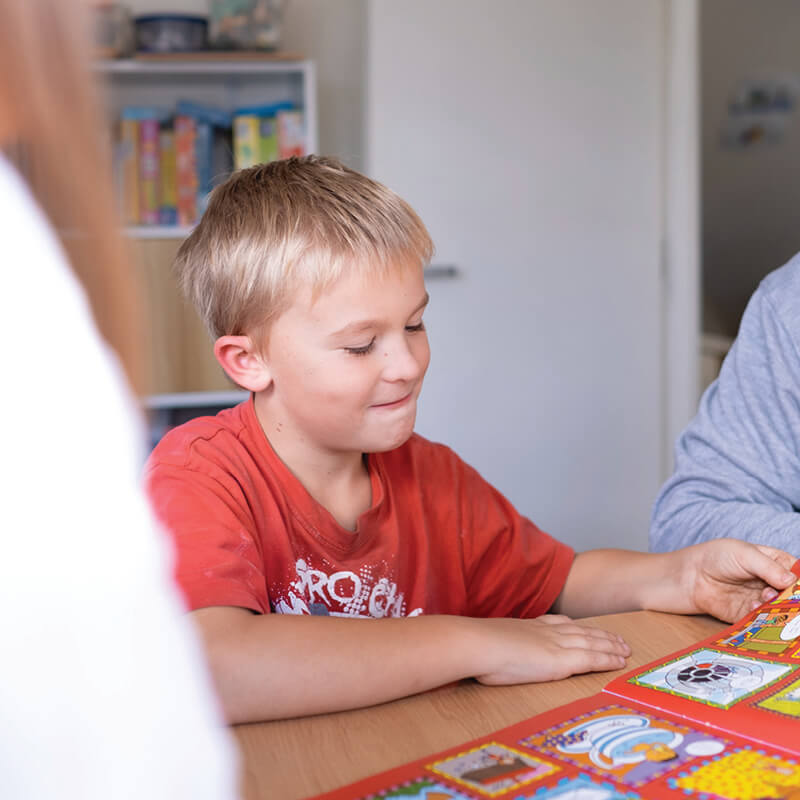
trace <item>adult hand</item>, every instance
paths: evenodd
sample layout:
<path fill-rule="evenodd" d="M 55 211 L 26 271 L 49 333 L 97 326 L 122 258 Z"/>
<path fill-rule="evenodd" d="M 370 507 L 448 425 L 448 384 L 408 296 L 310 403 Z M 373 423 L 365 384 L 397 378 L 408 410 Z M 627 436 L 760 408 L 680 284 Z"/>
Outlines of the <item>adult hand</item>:
<path fill-rule="evenodd" d="M 798 578 L 791 570 L 795 557 L 777 548 L 731 539 L 717 539 L 677 551 L 685 556 L 685 583 L 688 608 L 682 613 L 707 613 L 727 622 L 736 621 L 762 604 L 775 598 L 779 592 L 792 584 Z"/>

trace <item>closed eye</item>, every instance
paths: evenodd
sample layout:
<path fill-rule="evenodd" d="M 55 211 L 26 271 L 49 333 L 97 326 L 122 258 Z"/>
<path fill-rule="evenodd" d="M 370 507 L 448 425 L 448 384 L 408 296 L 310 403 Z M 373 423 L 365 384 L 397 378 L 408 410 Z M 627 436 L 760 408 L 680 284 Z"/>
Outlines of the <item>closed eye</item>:
<path fill-rule="evenodd" d="M 423 331 L 425 330 L 425 326 L 423 322 L 421 322 L 415 325 L 410 325 L 405 327 L 406 332 L 413 333 Z"/>
<path fill-rule="evenodd" d="M 374 336 L 367 345 L 356 347 L 344 347 L 343 349 L 348 353 L 354 355 L 361 356 L 366 355 L 373 349 L 376 340 Z"/>

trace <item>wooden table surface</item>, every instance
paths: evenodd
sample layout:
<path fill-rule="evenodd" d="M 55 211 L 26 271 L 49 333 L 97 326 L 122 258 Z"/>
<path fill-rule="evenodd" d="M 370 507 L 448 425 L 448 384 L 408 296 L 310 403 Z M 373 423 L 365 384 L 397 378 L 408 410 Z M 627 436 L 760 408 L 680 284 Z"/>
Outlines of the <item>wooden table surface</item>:
<path fill-rule="evenodd" d="M 305 718 L 236 726 L 233 730 L 241 750 L 243 796 L 248 800 L 300 800 L 469 741 L 563 704 L 598 692 L 622 671 L 582 675 L 556 682 L 505 687 L 486 687 L 468 680 L 415 696 L 369 708 Z M 662 657 L 720 631 L 725 625 L 708 617 L 686 617 L 653 612 L 634 612 L 592 618 L 586 622 L 622 634 L 633 650 L 625 671 Z"/>

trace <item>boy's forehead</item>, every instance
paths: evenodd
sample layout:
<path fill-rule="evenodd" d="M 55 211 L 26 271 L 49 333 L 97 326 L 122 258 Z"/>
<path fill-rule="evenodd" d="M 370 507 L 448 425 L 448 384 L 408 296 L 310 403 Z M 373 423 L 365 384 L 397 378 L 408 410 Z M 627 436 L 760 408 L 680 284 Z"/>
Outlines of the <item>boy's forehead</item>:
<path fill-rule="evenodd" d="M 328 325 L 332 324 L 341 326 L 371 321 L 375 316 L 393 312 L 411 311 L 426 304 L 428 299 L 424 284 L 422 268 L 415 270 L 394 271 L 384 274 L 346 274 L 331 282 L 319 287 L 308 285 L 301 286 L 291 295 L 287 307 L 287 313 L 304 318 L 311 322 Z"/>

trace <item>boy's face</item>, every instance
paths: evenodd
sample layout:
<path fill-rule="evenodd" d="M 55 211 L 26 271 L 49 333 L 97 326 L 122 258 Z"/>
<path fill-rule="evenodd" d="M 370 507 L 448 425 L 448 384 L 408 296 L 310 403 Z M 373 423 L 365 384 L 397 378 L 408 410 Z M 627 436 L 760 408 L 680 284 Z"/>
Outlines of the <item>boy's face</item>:
<path fill-rule="evenodd" d="M 257 407 L 264 411 L 259 418 L 273 444 L 327 453 L 381 452 L 397 447 L 410 437 L 415 422 L 417 401 L 431 354 L 422 318 L 428 300 L 421 268 L 400 269 L 388 277 L 367 279 L 346 275 L 313 300 L 309 289 L 301 292 L 292 305 L 271 326 L 265 357 L 272 382 Z"/>

